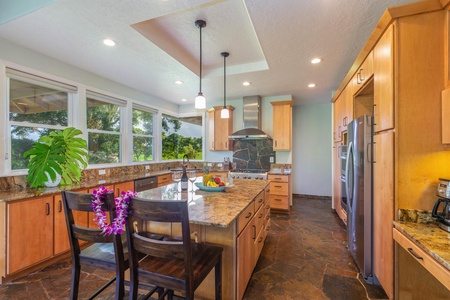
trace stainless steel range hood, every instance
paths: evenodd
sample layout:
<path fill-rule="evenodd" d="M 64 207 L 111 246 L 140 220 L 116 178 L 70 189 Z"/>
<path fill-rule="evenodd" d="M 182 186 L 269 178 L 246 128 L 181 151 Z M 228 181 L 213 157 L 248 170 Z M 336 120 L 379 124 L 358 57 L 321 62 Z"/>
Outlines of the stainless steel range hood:
<path fill-rule="evenodd" d="M 271 139 L 268 135 L 260 129 L 261 125 L 261 112 L 260 108 L 261 106 L 261 96 L 249 96 L 247 97 L 243 97 L 243 129 L 237 131 L 230 135 L 229 138 L 235 140 L 243 140 L 266 139 Z"/>

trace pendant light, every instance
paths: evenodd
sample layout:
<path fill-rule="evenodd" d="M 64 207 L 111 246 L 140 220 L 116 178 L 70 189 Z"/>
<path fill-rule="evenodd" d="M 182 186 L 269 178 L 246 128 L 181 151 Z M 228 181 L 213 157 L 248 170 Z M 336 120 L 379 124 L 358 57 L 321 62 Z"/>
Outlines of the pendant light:
<path fill-rule="evenodd" d="M 200 74 L 199 72 L 200 78 L 200 85 L 199 92 L 196 98 L 195 99 L 195 108 L 198 109 L 205 109 L 206 107 L 206 100 L 202 92 L 202 28 L 206 27 L 206 22 L 203 20 L 197 20 L 196 19 L 195 24 L 200 30 Z"/>
<path fill-rule="evenodd" d="M 222 52 L 221 55 L 224 59 L 224 103 L 223 107 L 221 111 L 221 118 L 226 119 L 230 118 L 229 117 L 229 111 L 226 106 L 226 57 L 230 56 L 228 52 Z"/>

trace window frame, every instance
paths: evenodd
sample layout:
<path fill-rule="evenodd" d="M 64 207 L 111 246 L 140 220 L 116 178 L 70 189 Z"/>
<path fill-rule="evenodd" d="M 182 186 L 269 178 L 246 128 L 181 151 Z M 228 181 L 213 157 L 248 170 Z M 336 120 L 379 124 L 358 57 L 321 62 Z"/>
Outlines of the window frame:
<path fill-rule="evenodd" d="M 154 133 L 160 128 L 160 126 L 156 126 L 159 119 L 159 115 L 158 110 L 136 103 L 132 103 L 131 110 L 130 124 L 131 138 L 131 146 L 130 150 L 131 152 L 129 156 L 131 163 L 136 165 L 143 164 L 155 163 L 160 162 L 158 159 L 157 151 L 160 147 L 157 147 L 157 138 L 155 137 L 159 135 Z M 133 111 L 134 109 L 142 111 L 152 113 L 152 122 L 153 129 L 151 135 L 143 134 L 137 134 L 133 133 Z M 134 136 L 145 137 L 150 137 L 152 140 L 152 155 L 153 159 L 144 161 L 133 161 L 134 153 Z"/>
<path fill-rule="evenodd" d="M 32 127 L 60 130 L 73 126 L 73 107 L 74 99 L 78 91 L 78 86 L 71 84 L 62 82 L 62 81 L 49 78 L 52 76 L 42 76 L 2 65 L 4 71 L 2 75 L 5 89 L 5 120 L 4 124 L 5 128 L 4 132 L 5 144 L 3 148 L 4 154 L 4 159 L 1 169 L 4 171 L 0 173 L 15 175 L 22 175 L 28 173 L 28 169 L 12 169 L 12 141 L 11 126 Z M 10 97 L 11 79 L 56 90 L 67 93 L 67 126 L 43 124 L 28 122 L 10 121 Z"/>
<path fill-rule="evenodd" d="M 106 167 L 112 167 L 123 166 L 128 164 L 127 156 L 127 152 L 125 148 L 126 141 L 124 137 L 126 136 L 125 132 L 128 132 L 126 123 L 128 118 L 126 118 L 126 109 L 129 101 L 116 97 L 108 95 L 104 93 L 100 93 L 90 89 L 86 89 L 85 94 L 84 100 L 85 116 L 86 119 L 83 125 L 86 133 L 85 138 L 88 145 L 88 152 L 89 150 L 89 133 L 110 134 L 119 136 L 119 162 L 93 164 L 88 161 L 88 165 L 87 169 L 94 169 Z M 88 108 L 87 104 L 88 98 L 92 99 L 109 104 L 115 105 L 119 107 L 120 118 L 119 116 L 120 127 L 119 131 L 110 131 L 94 129 L 89 129 L 87 123 L 88 122 L 87 115 Z"/>

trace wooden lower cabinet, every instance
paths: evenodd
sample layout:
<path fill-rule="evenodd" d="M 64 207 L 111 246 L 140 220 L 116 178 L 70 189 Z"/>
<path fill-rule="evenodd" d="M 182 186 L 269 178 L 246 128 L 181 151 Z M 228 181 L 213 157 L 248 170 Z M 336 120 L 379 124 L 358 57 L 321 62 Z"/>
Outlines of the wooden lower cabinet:
<path fill-rule="evenodd" d="M 24 270 L 53 257 L 68 251 L 70 248 L 61 194 L 57 194 L 49 196 L 32 198 L 20 201 L 8 202 L 6 206 L 6 276 L 19 271 Z M 98 228 L 94 221 L 94 214 L 85 212 L 74 212 L 75 223 L 92 228 Z M 134 182 L 131 181 L 105 187 L 119 193 L 125 190 L 134 190 Z M 92 190 L 83 190 L 82 192 L 92 192 Z"/>
<path fill-rule="evenodd" d="M 171 183 L 172 183 L 172 174 L 166 174 L 162 175 L 159 175 L 158 178 L 158 187 L 167 185 Z"/>
<path fill-rule="evenodd" d="M 253 272 L 254 267 L 256 258 L 256 252 L 254 248 L 255 235 L 256 229 L 255 220 L 253 217 L 252 219 L 243 230 L 237 238 L 237 253 L 238 257 L 237 264 L 237 295 L 238 299 L 242 299 L 249 281 Z M 239 259 L 244 258 L 246 259 Z"/>
<path fill-rule="evenodd" d="M 55 195 L 54 198 L 54 255 L 62 253 L 70 249 L 70 245 L 68 235 L 66 222 L 63 204 L 61 195 Z M 77 224 L 84 227 L 88 227 L 89 222 L 88 219 L 88 212 L 73 211 L 75 222 Z M 79 192 L 88 192 L 86 191 L 76 191 Z"/>
<path fill-rule="evenodd" d="M 290 213 L 291 196 L 292 198 L 291 188 L 290 175 L 272 175 L 272 174 L 268 176 L 268 180 L 270 180 L 270 206 L 273 211 L 277 211 L 285 213 Z"/>
<path fill-rule="evenodd" d="M 450 299 L 450 272 L 425 251 L 423 250 L 397 229 L 393 229 L 393 235 L 395 240 L 396 266 L 396 274 L 395 299 L 402 300 L 406 299 L 417 300 L 427 299 L 440 300 L 446 300 Z"/>
<path fill-rule="evenodd" d="M 54 203 L 53 196 L 35 198 L 28 200 L 13 202 L 7 204 L 7 216 L 8 220 L 7 233 L 7 274 L 11 274 L 25 268 L 40 262 L 53 256 L 53 217 L 54 212 L 53 203 Z"/>

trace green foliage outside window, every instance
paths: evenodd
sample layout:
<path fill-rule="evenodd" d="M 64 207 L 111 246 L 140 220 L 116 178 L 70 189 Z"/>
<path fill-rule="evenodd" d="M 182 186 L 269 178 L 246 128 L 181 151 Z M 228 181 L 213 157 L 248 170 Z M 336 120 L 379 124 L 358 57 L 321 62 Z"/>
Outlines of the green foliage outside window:
<path fill-rule="evenodd" d="M 190 159 L 196 159 L 201 160 L 202 156 L 201 117 L 174 118 L 167 115 L 163 115 L 162 120 L 162 159 L 167 160 L 182 159 L 186 153 Z M 179 133 L 183 131 L 183 135 Z"/>

